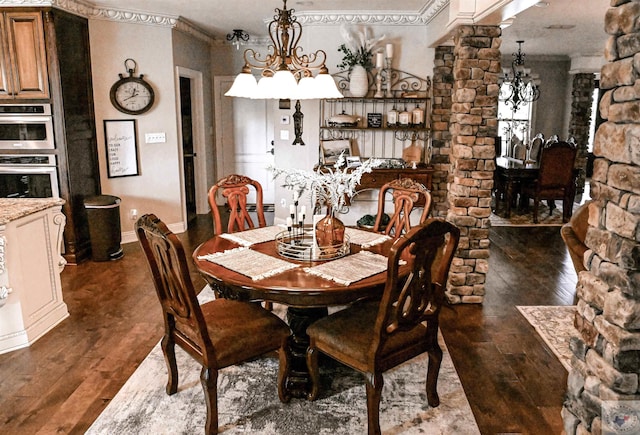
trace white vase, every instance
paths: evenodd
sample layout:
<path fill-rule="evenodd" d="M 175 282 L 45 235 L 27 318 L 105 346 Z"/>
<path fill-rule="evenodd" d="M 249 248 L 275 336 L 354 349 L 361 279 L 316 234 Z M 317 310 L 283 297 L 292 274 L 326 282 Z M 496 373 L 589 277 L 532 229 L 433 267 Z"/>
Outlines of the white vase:
<path fill-rule="evenodd" d="M 366 69 L 360 65 L 356 65 L 352 67 L 350 76 L 349 81 L 349 91 L 353 97 L 363 97 L 367 94 L 369 86 L 368 81 L 368 77 Z"/>

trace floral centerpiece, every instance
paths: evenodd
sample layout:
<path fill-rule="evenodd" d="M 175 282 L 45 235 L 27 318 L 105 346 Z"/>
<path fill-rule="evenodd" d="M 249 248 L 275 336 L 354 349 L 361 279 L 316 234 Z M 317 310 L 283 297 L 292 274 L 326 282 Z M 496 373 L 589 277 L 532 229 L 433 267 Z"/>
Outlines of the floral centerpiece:
<path fill-rule="evenodd" d="M 344 236 L 345 226 L 335 215 L 345 209 L 347 199 L 351 199 L 355 195 L 357 186 L 360 182 L 362 175 L 371 171 L 375 165 L 370 158 L 355 168 L 349 169 L 346 164 L 345 153 L 341 153 L 337 161 L 333 167 L 320 167 L 315 171 L 308 171 L 297 169 L 283 169 L 270 167 L 274 174 L 274 178 L 284 175 L 284 182 L 283 186 L 294 191 L 294 198 L 300 197 L 303 192 L 309 191 L 318 205 L 325 205 L 327 209 L 327 215 L 315 224 L 315 240 L 318 247 L 334 247 L 340 244 L 346 243 Z"/>
<path fill-rule="evenodd" d="M 294 191 L 295 197 L 300 197 L 305 191 L 309 191 L 321 205 L 327 206 L 327 214 L 334 215 L 343 211 L 346 205 L 347 199 L 351 199 L 356 193 L 356 188 L 360 181 L 363 174 L 371 172 L 376 165 L 371 159 L 365 160 L 362 164 L 351 170 L 347 166 L 345 157 L 343 152 L 334 165 L 319 167 L 314 171 L 309 171 L 298 169 L 285 169 L 270 167 L 275 179 L 284 175 L 284 182 L 282 186 Z"/>

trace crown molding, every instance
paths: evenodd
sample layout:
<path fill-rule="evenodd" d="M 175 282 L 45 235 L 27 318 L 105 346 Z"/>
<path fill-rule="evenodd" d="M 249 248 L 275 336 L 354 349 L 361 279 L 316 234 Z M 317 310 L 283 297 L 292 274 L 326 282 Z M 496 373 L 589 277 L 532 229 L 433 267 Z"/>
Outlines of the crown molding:
<path fill-rule="evenodd" d="M 87 2 L 80 0 L 0 0 L 0 7 L 50 7 L 57 8 L 76 15 L 82 16 L 89 19 L 99 19 L 124 23 L 152 25 L 163 27 L 168 27 L 190 35 L 207 43 L 212 44 L 216 41 L 213 37 L 192 24 L 176 16 L 165 15 L 123 10 L 112 9 L 95 6 Z"/>
<path fill-rule="evenodd" d="M 418 13 L 412 13 L 391 11 L 364 13 L 345 13 L 344 11 L 302 12 L 296 12 L 296 17 L 297 21 L 304 25 L 330 25 L 353 24 L 384 25 L 406 25 L 425 26 L 449 4 L 449 0 L 430 0 Z M 266 23 L 271 20 L 265 20 Z"/>

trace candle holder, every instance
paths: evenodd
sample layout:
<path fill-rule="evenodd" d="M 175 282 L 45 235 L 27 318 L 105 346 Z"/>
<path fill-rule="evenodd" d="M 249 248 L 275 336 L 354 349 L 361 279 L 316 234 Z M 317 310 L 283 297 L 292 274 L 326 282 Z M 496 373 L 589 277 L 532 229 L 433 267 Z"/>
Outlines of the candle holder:
<path fill-rule="evenodd" d="M 386 80 L 386 86 L 385 97 L 389 98 L 393 98 L 392 85 L 392 73 L 391 69 L 392 57 L 387 57 L 385 58 Z"/>
<path fill-rule="evenodd" d="M 383 69 L 379 67 L 376 76 L 376 93 L 374 94 L 374 98 L 382 98 L 386 95 L 385 94 L 382 90 L 382 73 Z"/>

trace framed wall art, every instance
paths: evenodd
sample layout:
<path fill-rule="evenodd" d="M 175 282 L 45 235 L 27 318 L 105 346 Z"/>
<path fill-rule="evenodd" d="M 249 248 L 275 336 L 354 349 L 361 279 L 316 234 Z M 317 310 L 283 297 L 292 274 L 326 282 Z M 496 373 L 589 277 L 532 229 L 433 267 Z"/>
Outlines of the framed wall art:
<path fill-rule="evenodd" d="M 104 128 L 108 178 L 131 176 L 139 175 L 138 154 L 136 126 L 135 120 L 104 120 Z"/>

